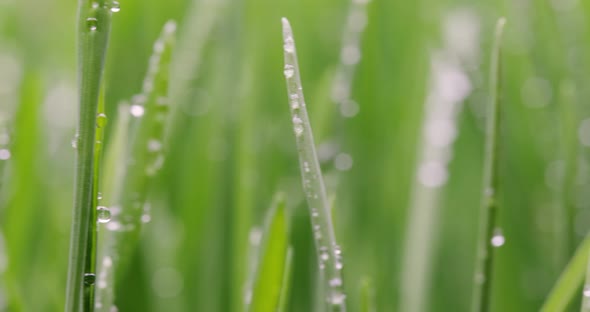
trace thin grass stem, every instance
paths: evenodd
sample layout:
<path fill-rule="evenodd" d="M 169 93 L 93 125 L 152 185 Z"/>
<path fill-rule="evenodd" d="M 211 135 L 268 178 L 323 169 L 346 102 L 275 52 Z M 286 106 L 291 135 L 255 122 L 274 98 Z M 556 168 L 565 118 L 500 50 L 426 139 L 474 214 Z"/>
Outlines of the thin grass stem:
<path fill-rule="evenodd" d="M 590 252 L 590 235 L 587 235 L 583 242 L 578 247 L 574 255 L 571 259 L 566 267 L 561 274 L 558 280 L 547 297 L 540 311 L 543 312 L 566 311 L 575 296 L 579 295 L 580 287 L 584 280 L 584 272 L 588 264 Z"/>
<path fill-rule="evenodd" d="M 346 311 L 345 295 L 343 291 L 341 250 L 336 241 L 331 213 L 330 205 L 317 156 L 311 127 L 306 108 L 299 70 L 295 44 L 291 27 L 287 19 L 283 17 L 284 60 L 285 64 L 284 69 L 289 100 L 289 104 L 298 153 L 303 186 L 310 211 L 321 282 L 326 305 L 332 311 Z"/>
<path fill-rule="evenodd" d="M 91 293 L 89 289 L 94 283 L 94 276 L 86 270 L 91 264 L 93 246 L 89 246 L 88 241 L 92 226 L 94 210 L 93 203 L 95 144 L 97 113 L 100 89 L 111 24 L 111 9 L 117 2 L 102 0 L 98 1 L 78 0 L 78 23 L 77 27 L 78 35 L 79 114 L 78 127 L 75 142 L 76 152 L 74 204 L 72 220 L 70 248 L 65 311 L 69 312 L 88 311 L 88 307 L 83 306 L 84 302 L 89 302 Z"/>
<path fill-rule="evenodd" d="M 498 197 L 500 182 L 498 175 L 499 151 L 499 134 L 501 94 L 501 43 L 503 31 L 506 20 L 502 18 L 497 22 L 491 59 L 490 76 L 490 100 L 488 106 L 487 125 L 485 137 L 486 143 L 484 165 L 484 178 L 480 211 L 480 231 L 478 241 L 475 273 L 474 278 L 474 290 L 472 300 L 472 312 L 489 311 L 492 286 L 494 253 L 497 246 L 503 244 L 503 237 L 498 236 L 499 240 L 494 242 L 494 237 L 497 233 L 497 215 L 499 207 Z"/>

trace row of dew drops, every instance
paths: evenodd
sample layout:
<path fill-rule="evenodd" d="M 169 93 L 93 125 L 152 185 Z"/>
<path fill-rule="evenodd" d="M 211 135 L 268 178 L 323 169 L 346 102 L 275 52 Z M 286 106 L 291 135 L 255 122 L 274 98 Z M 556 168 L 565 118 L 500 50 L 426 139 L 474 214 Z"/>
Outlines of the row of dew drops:
<path fill-rule="evenodd" d="M 115 13 L 116 13 L 120 11 L 120 4 L 116 1 L 108 1 L 104 3 L 104 8 L 109 10 L 110 12 Z M 93 17 L 90 17 L 86 19 L 87 26 L 90 31 L 97 31 L 98 29 L 98 22 L 97 18 Z M 92 9 L 97 10 L 100 6 L 101 5 L 97 2 L 93 2 L 92 5 Z"/>

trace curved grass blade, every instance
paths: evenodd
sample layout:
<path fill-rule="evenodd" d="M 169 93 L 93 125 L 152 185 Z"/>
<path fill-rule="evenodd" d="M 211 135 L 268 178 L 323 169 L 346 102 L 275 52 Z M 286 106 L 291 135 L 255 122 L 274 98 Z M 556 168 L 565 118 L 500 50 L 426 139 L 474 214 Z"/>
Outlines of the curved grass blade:
<path fill-rule="evenodd" d="M 154 50 L 143 85 L 143 92 L 133 98 L 129 111 L 130 116 L 121 115 L 120 129 L 115 132 L 122 137 L 114 137 L 113 153 L 109 155 L 108 162 L 105 167 L 109 168 L 107 184 L 102 188 L 112 193 L 104 198 L 104 202 L 110 206 L 111 219 L 106 225 L 106 231 L 103 236 L 104 246 L 102 250 L 103 267 L 101 268 L 99 278 L 111 276 L 119 276 L 125 271 L 132 253 L 138 242 L 141 225 L 149 219 L 149 215 L 144 211 L 149 186 L 164 162 L 163 146 L 164 132 L 168 115 L 168 86 L 169 68 L 177 23 L 169 20 L 164 27 L 161 35 L 154 45 Z M 100 301 L 96 304 L 103 311 L 109 311 L 113 298 L 113 282 L 109 287 L 106 280 L 103 287 L 99 287 L 98 294 Z M 127 118 L 131 118 L 128 130 L 123 129 L 128 123 Z M 120 180 L 116 177 L 121 173 Z M 128 141 L 124 136 L 128 135 Z M 122 159 L 123 165 L 119 165 Z"/>
<path fill-rule="evenodd" d="M 98 1 L 84 0 L 78 0 L 78 44 L 79 58 L 78 62 L 79 78 L 79 119 L 76 142 L 76 164 L 74 204 L 71 233 L 69 264 L 66 295 L 66 304 L 65 311 L 82 311 L 83 303 L 90 300 L 88 291 L 95 279 L 89 274 L 85 282 L 86 269 L 92 261 L 92 255 L 87 252 L 93 248 L 88 245 L 89 233 L 92 227 L 93 205 L 94 157 L 98 100 L 111 24 L 111 8 L 116 2 L 103 0 Z"/>
<path fill-rule="evenodd" d="M 579 291 L 584 279 L 584 273 L 589 259 L 590 251 L 590 236 L 586 236 L 585 240 L 580 245 L 572 258 L 560 276 L 547 298 L 540 311 L 545 312 L 562 311 L 566 311 L 573 298 L 579 295 Z"/>
<path fill-rule="evenodd" d="M 336 241 L 328 197 L 316 152 L 312 131 L 305 104 L 292 29 L 287 19 L 283 17 L 284 60 L 285 64 L 284 71 L 288 92 L 290 109 L 299 158 L 303 187 L 310 211 L 319 269 L 323 292 L 322 297 L 326 298 L 326 305 L 333 311 L 346 311 L 345 295 L 343 292 L 341 271 L 342 267 L 341 251 Z"/>
<path fill-rule="evenodd" d="M 474 290 L 472 300 L 472 312 L 489 311 L 490 305 L 494 251 L 493 239 L 496 229 L 496 219 L 498 207 L 498 188 L 500 184 L 498 176 L 499 132 L 500 113 L 501 73 L 501 43 L 503 31 L 506 20 L 502 18 L 497 22 L 493 47 L 490 74 L 490 85 L 491 95 L 488 108 L 484 168 L 484 179 L 482 195 L 482 202 L 480 212 L 480 231 L 478 241 L 475 273 L 474 278 Z"/>
<path fill-rule="evenodd" d="M 250 303 L 248 310 L 254 312 L 273 312 L 278 309 L 284 276 L 286 273 L 286 260 L 285 256 L 288 248 L 288 223 L 285 208 L 285 197 L 280 193 L 275 199 L 269 215 L 264 233 L 264 239 L 253 288 L 251 305 Z"/>

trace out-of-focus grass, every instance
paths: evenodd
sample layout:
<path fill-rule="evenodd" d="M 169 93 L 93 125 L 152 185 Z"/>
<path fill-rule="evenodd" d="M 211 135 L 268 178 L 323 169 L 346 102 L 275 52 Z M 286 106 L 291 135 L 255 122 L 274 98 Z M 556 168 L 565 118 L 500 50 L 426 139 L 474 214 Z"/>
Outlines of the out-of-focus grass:
<path fill-rule="evenodd" d="M 336 230 L 346 258 L 344 274 L 349 309 L 354 312 L 362 307 L 357 285 L 368 275 L 373 283 L 376 311 L 392 311 L 399 303 L 403 232 L 405 228 L 429 83 L 430 55 L 448 45 L 472 51 L 476 58 L 460 65 L 471 87 L 458 118 L 458 132 L 438 208 L 440 227 L 431 260 L 434 266 L 428 310 L 468 311 L 476 242 L 477 212 L 483 155 L 483 107 L 488 91 L 485 83 L 494 22 L 501 15 L 511 22 L 505 38 L 504 67 L 505 137 L 500 174 L 505 181 L 504 208 L 500 219 L 507 242 L 498 249 L 492 303 L 492 311 L 538 311 L 574 250 L 590 227 L 589 121 L 590 111 L 587 105 L 590 43 L 583 40 L 590 31 L 590 3 L 582 1 L 425 0 L 421 2 L 376 0 L 367 3 L 368 23 L 361 40 L 362 57 L 352 82 L 351 97 L 360 105 L 357 116 L 341 119 L 329 98 L 341 50 L 341 40 L 349 6 L 347 1 L 190 0 L 158 1 L 121 0 L 121 10 L 114 21 L 105 79 L 108 119 L 117 120 L 117 104 L 139 91 L 153 43 L 166 19 L 179 20 L 179 42 L 170 86 L 177 94 L 178 110 L 169 142 L 167 162 L 148 195 L 153 219 L 142 229 L 140 246 L 129 259 L 131 268 L 121 279 L 134 286 L 117 289 L 115 303 L 121 311 L 240 311 L 247 271 L 247 230 L 263 221 L 269 199 L 278 189 L 287 193 L 287 208 L 292 214 L 293 273 L 287 311 L 311 311 L 315 289 L 315 258 L 309 218 L 299 180 L 291 129 L 285 98 L 279 18 L 288 15 L 297 33 L 298 54 L 307 96 L 315 101 L 310 113 L 329 195 L 335 194 Z M 0 311 L 58 311 L 63 310 L 73 181 L 73 151 L 69 144 L 74 135 L 76 104 L 75 4 L 64 0 L 1 0 L 0 9 L 0 122 L 9 121 L 11 158 L 0 161 L 4 170 L 0 193 L 0 229 L 4 238 L 7 264 L 0 283 L 7 303 L 0 302 Z M 351 155 L 353 167 L 342 166 L 334 161 L 341 152 Z M 114 129 L 115 121 L 106 126 L 107 145 Z"/>

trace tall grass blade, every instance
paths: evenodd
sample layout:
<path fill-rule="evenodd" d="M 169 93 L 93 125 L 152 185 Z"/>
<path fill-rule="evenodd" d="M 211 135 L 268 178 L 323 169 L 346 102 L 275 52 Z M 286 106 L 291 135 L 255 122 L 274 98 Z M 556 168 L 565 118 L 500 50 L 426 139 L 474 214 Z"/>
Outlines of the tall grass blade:
<path fill-rule="evenodd" d="M 584 273 L 588 263 L 590 252 L 590 236 L 587 236 L 578 248 L 568 264 L 561 274 L 558 280 L 547 297 L 540 311 L 545 312 L 562 311 L 566 311 L 569 305 L 575 297 L 579 295 L 579 291 L 584 279 Z"/>
<path fill-rule="evenodd" d="M 441 225 L 440 212 L 450 174 L 449 164 L 453 158 L 453 150 L 458 131 L 458 118 L 463 109 L 463 101 L 471 93 L 472 83 L 467 74 L 466 64 L 476 53 L 460 53 L 450 38 L 461 34 L 455 29 L 444 34 L 445 44 L 444 48 L 430 54 L 429 85 L 423 108 L 423 118 L 418 149 L 418 156 L 410 198 L 405 232 L 400 282 L 401 296 L 399 306 L 400 311 L 417 312 L 428 310 L 435 297 L 430 285 L 435 281 L 434 272 L 440 240 L 438 239 Z"/>
<path fill-rule="evenodd" d="M 105 167 L 116 172 L 108 172 L 109 178 L 103 189 L 113 193 L 104 199 L 104 203 L 110 207 L 111 219 L 105 226 L 107 231 L 104 235 L 102 253 L 103 265 L 98 278 L 112 274 L 116 277 L 124 272 L 134 249 L 137 245 L 142 224 L 151 218 L 144 208 L 148 193 L 148 188 L 164 162 L 163 144 L 164 134 L 169 108 L 168 92 L 169 68 L 176 29 L 176 22 L 170 21 L 165 24 L 160 37 L 154 44 L 154 52 L 151 57 L 141 93 L 133 98 L 129 110 L 130 116 L 121 116 L 120 128 L 127 125 L 127 118 L 131 118 L 128 130 L 119 128 L 115 133 L 122 136 L 128 135 L 128 139 L 115 137 L 114 151 Z M 97 306 L 104 311 L 109 311 L 114 297 L 111 288 L 117 286 L 112 284 L 107 287 L 99 287 L 99 296 L 101 300 Z M 122 170 L 121 184 L 118 184 L 116 176 Z M 121 142 L 127 143 L 127 148 L 122 148 Z M 118 164 L 123 159 L 123 168 Z M 112 273 L 103 273 L 103 270 L 112 271 Z"/>
<path fill-rule="evenodd" d="M 280 193 L 275 199 L 268 218 L 264 233 L 264 240 L 262 248 L 252 292 L 252 300 L 248 310 L 254 312 L 273 312 L 278 310 L 283 279 L 286 267 L 286 260 L 285 256 L 288 249 L 288 224 L 285 206 L 285 197 Z"/>
<path fill-rule="evenodd" d="M 291 27 L 287 19 L 283 17 L 284 61 L 284 73 L 286 80 L 289 104 L 299 157 L 301 175 L 304 191 L 310 211 L 314 237 L 323 292 L 322 296 L 331 311 L 346 311 L 345 295 L 343 291 L 341 250 L 336 241 L 331 215 L 330 205 L 317 156 L 311 127 L 306 108 L 299 70 L 295 44 Z"/>
<path fill-rule="evenodd" d="M 286 253 L 285 258 L 285 264 L 283 272 L 283 277 L 282 281 L 281 292 L 279 300 L 279 304 L 277 310 L 278 312 L 282 312 L 286 311 L 289 299 L 290 299 L 290 293 L 292 276 L 293 268 L 293 247 L 289 246 Z"/>
<path fill-rule="evenodd" d="M 97 115 L 97 109 L 107 47 L 111 24 L 111 7 L 115 1 L 100 0 L 96 2 L 89 0 L 78 0 L 78 48 L 79 58 L 78 62 L 79 88 L 79 116 L 76 143 L 76 163 L 74 205 L 72 221 L 69 262 L 65 311 L 83 311 L 83 302 L 89 302 L 89 290 L 94 282 L 94 276 L 88 275 L 85 280 L 86 269 L 93 260 L 88 251 L 93 246 L 88 246 L 88 234 L 92 229 L 91 221 L 94 211 L 93 202 L 94 156 Z"/>
<path fill-rule="evenodd" d="M 488 105 L 484 167 L 484 178 L 482 194 L 482 202 L 480 212 L 480 231 L 478 240 L 476 269 L 474 277 L 474 290 L 472 300 L 472 312 L 489 311 L 490 307 L 491 289 L 493 274 L 494 249 L 498 244 L 493 241 L 497 225 L 498 196 L 500 183 L 498 176 L 499 144 L 499 132 L 501 95 L 501 43 L 503 31 L 506 20 L 502 18 L 497 22 L 491 59 L 490 78 L 490 101 Z"/>
<path fill-rule="evenodd" d="M 39 304 L 27 299 L 26 289 L 32 286 L 31 279 L 37 272 L 28 265 L 28 261 L 19 261 L 15 259 L 30 259 L 36 250 L 42 246 L 39 242 L 40 238 L 37 231 L 40 224 L 36 220 L 36 216 L 44 211 L 39 208 L 43 194 L 43 189 L 40 184 L 42 177 L 38 175 L 39 161 L 38 155 L 44 155 L 40 147 L 43 137 L 41 128 L 39 124 L 40 119 L 39 108 L 41 107 L 44 88 L 43 80 L 37 71 L 32 68 L 25 71 L 19 89 L 19 104 L 11 123 L 15 126 L 10 138 L 8 153 L 4 155 L 7 159 L 0 161 L 6 163 L 7 175 L 10 182 L 6 184 L 6 197 L 1 200 L 6 200 L 6 206 L 2 208 L 0 221 L 6 241 L 6 251 L 8 262 L 3 278 L 6 287 L 7 307 L 9 311 L 21 311 L 36 310 L 40 308 Z M 27 244 L 19 243 L 20 239 Z"/>

